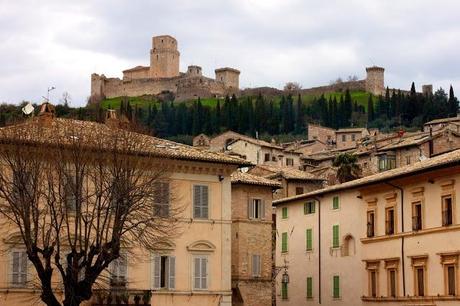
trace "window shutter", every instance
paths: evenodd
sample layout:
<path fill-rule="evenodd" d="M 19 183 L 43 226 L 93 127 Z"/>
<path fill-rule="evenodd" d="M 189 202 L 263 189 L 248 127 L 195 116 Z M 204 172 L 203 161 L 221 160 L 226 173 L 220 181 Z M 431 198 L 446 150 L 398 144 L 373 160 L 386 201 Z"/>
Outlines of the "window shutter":
<path fill-rule="evenodd" d="M 175 289 L 175 257 L 171 256 L 167 259 L 169 259 L 169 289 Z"/>
<path fill-rule="evenodd" d="M 208 186 L 201 186 L 202 191 L 201 196 L 202 215 L 201 217 L 207 219 L 208 217 Z"/>
<path fill-rule="evenodd" d="M 339 198 L 338 196 L 334 196 L 333 199 L 333 209 L 338 209 L 339 207 Z"/>
<path fill-rule="evenodd" d="M 161 265 L 160 263 L 161 261 L 161 257 L 159 256 L 154 256 L 154 289 L 159 289 L 160 287 L 160 277 L 161 273 L 160 269 Z"/>
<path fill-rule="evenodd" d="M 207 289 L 207 275 L 208 277 L 207 270 L 207 258 L 201 258 L 201 289 Z"/>
<path fill-rule="evenodd" d="M 282 233 L 282 252 L 287 252 L 288 247 L 288 243 L 287 238 L 288 240 L 287 232 L 283 232 L 285 233 Z"/>
<path fill-rule="evenodd" d="M 335 248 L 339 247 L 339 225 L 333 225 L 333 247 Z"/>
<path fill-rule="evenodd" d="M 312 298 L 313 296 L 313 281 L 312 277 L 307 277 L 307 298 Z"/>
<path fill-rule="evenodd" d="M 25 252 L 20 252 L 21 256 L 20 276 L 20 280 L 21 284 L 25 284 L 27 283 L 28 265 L 28 260 L 27 253 Z"/>
<path fill-rule="evenodd" d="M 193 189 L 194 189 L 193 193 L 194 211 L 194 218 L 198 218 L 201 217 L 201 191 L 200 186 L 196 185 L 195 185 Z"/>
<path fill-rule="evenodd" d="M 20 253 L 18 252 L 12 252 L 11 257 L 11 269 L 12 273 L 11 274 L 11 278 L 12 284 L 19 284 L 20 272 Z"/>
<path fill-rule="evenodd" d="M 253 201 L 252 199 L 248 199 L 248 217 L 249 219 L 253 219 L 254 218 L 253 209 L 252 205 Z"/>
<path fill-rule="evenodd" d="M 304 213 L 305 215 L 308 214 L 307 205 L 308 207 L 308 202 L 304 203 Z"/>
<path fill-rule="evenodd" d="M 311 203 L 311 213 L 315 213 L 315 209 L 316 203 L 317 202 L 313 201 Z"/>
<path fill-rule="evenodd" d="M 333 297 L 335 298 L 339 298 L 340 296 L 340 281 L 339 276 L 335 275 L 337 276 L 333 276 Z"/>
<path fill-rule="evenodd" d="M 306 250 L 312 250 L 312 229 L 307 229 L 306 232 Z"/>
<path fill-rule="evenodd" d="M 264 215 L 265 217 L 264 210 L 264 203 L 262 199 L 261 198 L 258 202 L 258 205 L 259 219 L 263 219 L 265 218 Z"/>
<path fill-rule="evenodd" d="M 195 257 L 197 258 L 194 258 L 194 288 L 196 289 L 200 289 L 201 287 L 201 280 L 200 276 L 201 268 L 201 260 L 199 257 Z"/>

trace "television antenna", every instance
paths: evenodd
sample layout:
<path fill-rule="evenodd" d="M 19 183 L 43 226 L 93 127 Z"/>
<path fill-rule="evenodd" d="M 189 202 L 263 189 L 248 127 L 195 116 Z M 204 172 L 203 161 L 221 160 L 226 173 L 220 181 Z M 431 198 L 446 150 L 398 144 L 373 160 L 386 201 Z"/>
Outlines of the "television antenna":
<path fill-rule="evenodd" d="M 56 87 L 52 86 L 50 87 L 48 87 L 47 90 L 47 95 L 46 97 L 42 96 L 42 99 L 43 97 L 48 104 L 49 102 L 49 95 L 51 91 L 56 89 Z"/>

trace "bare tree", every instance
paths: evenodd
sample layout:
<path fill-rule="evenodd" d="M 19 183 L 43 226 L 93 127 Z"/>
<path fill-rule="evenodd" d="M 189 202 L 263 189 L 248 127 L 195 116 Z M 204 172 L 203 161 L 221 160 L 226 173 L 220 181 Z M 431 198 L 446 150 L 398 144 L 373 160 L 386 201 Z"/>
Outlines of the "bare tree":
<path fill-rule="evenodd" d="M 66 90 L 65 93 L 64 91 L 60 100 L 61 104 L 62 104 L 67 107 L 68 107 L 71 102 L 71 100 L 72 100 L 70 95 Z"/>
<path fill-rule="evenodd" d="M 104 276 L 110 263 L 120 257 L 121 251 L 139 247 L 149 250 L 154 249 L 156 244 L 174 239 L 178 233 L 177 216 L 181 208 L 170 207 L 168 198 L 173 194 L 169 189 L 169 164 L 163 160 L 149 156 L 146 142 L 142 141 L 146 136 L 94 123 L 58 119 L 44 120 L 40 116 L 23 124 L 0 129 L 0 226 L 11 225 L 16 229 L 30 261 L 35 269 L 41 291 L 40 299 L 48 306 L 76 306 L 91 298 L 95 287 L 104 283 Z M 62 295 L 56 287 L 55 281 L 59 278 L 64 290 Z"/>
<path fill-rule="evenodd" d="M 301 90 L 302 88 L 302 87 L 299 83 L 295 82 L 289 82 L 285 84 L 284 89 L 285 91 L 296 92 Z"/>

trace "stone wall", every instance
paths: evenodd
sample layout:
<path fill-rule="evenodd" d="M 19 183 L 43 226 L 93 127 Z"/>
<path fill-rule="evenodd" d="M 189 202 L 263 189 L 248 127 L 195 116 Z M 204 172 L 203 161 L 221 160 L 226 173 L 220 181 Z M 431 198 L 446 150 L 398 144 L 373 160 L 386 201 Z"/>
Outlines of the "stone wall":
<path fill-rule="evenodd" d="M 299 92 L 304 95 L 315 95 L 320 96 L 318 95 L 325 94 L 335 92 L 345 92 L 347 89 L 351 91 L 366 91 L 366 80 L 359 80 L 357 81 L 353 81 L 336 83 L 334 84 L 304 89 Z"/>

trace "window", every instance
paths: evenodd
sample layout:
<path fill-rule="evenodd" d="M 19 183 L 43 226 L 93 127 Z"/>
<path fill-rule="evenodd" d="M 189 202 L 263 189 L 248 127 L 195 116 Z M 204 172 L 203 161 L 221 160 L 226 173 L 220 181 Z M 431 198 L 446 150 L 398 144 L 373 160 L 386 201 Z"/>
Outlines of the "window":
<path fill-rule="evenodd" d="M 418 296 L 425 296 L 425 271 L 424 267 L 416 267 L 414 271 L 415 273 L 415 295 Z"/>
<path fill-rule="evenodd" d="M 334 275 L 333 278 L 333 298 L 337 299 L 340 298 L 340 277 L 338 275 Z"/>
<path fill-rule="evenodd" d="M 333 202 L 332 209 L 339 209 L 339 198 L 338 196 L 334 196 L 333 198 Z"/>
<path fill-rule="evenodd" d="M 374 237 L 375 235 L 375 212 L 373 211 L 368 211 L 367 214 L 367 237 Z"/>
<path fill-rule="evenodd" d="M 286 166 L 293 166 L 294 164 L 294 160 L 291 158 L 286 158 Z"/>
<path fill-rule="evenodd" d="M 348 236 L 347 234 L 343 241 L 342 250 L 342 256 L 351 256 L 355 254 L 355 241 L 353 236 L 349 234 Z"/>
<path fill-rule="evenodd" d="M 444 226 L 448 226 L 453 224 L 453 209 L 452 196 L 451 195 L 442 197 L 442 225 Z"/>
<path fill-rule="evenodd" d="M 379 171 L 383 171 L 392 169 L 396 168 L 396 160 L 395 155 L 390 155 L 384 154 L 379 156 L 378 164 L 379 168 Z"/>
<path fill-rule="evenodd" d="M 339 225 L 333 225 L 333 232 L 332 247 L 335 248 L 339 248 L 340 244 L 339 243 Z"/>
<path fill-rule="evenodd" d="M 193 285 L 194 289 L 200 290 L 204 290 L 208 288 L 208 269 L 207 264 L 208 266 L 208 260 L 206 256 L 197 256 L 193 258 L 194 264 L 194 274 L 193 272 L 194 278 Z"/>
<path fill-rule="evenodd" d="M 456 269 L 455 265 L 446 265 L 445 268 L 446 272 L 447 290 L 447 295 L 455 296 L 457 291 L 456 288 L 456 282 L 457 284 L 456 277 Z"/>
<path fill-rule="evenodd" d="M 154 256 L 154 288 L 157 289 L 163 288 L 168 289 L 175 289 L 175 257 L 171 256 L 160 256 L 156 255 L 158 256 Z"/>
<path fill-rule="evenodd" d="M 394 211 L 394 207 L 392 207 L 386 209 L 386 234 L 389 235 L 393 235 L 395 232 L 395 220 Z"/>
<path fill-rule="evenodd" d="M 307 284 L 307 290 L 306 295 L 307 299 L 312 299 L 313 297 L 313 278 L 311 277 L 307 277 L 307 281 L 306 286 Z"/>
<path fill-rule="evenodd" d="M 170 198 L 170 190 L 169 183 L 165 182 L 158 182 L 154 183 L 154 215 L 156 216 L 163 217 L 167 217 L 169 216 L 169 212 L 170 204 L 169 206 Z"/>
<path fill-rule="evenodd" d="M 283 300 L 287 300 L 288 298 L 288 284 L 286 283 L 282 283 L 281 290 L 281 297 Z"/>
<path fill-rule="evenodd" d="M 304 188 L 302 187 L 296 187 L 296 195 L 299 195 L 304 193 Z"/>
<path fill-rule="evenodd" d="M 270 160 L 270 154 L 269 153 L 265 153 L 264 157 L 264 161 L 267 162 L 271 161 Z"/>
<path fill-rule="evenodd" d="M 411 157 L 410 156 L 406 156 L 406 165 L 410 165 L 411 163 Z"/>
<path fill-rule="evenodd" d="M 287 219 L 288 217 L 288 209 L 287 207 L 283 207 L 282 210 L 282 219 Z"/>
<path fill-rule="evenodd" d="M 208 195 L 208 186 L 204 185 L 194 185 L 193 192 L 193 197 L 194 197 L 193 201 L 194 213 L 193 211 L 194 218 L 204 219 L 208 219 Z"/>
<path fill-rule="evenodd" d="M 357 135 L 353 134 L 351 136 L 352 141 L 355 141 L 356 140 L 356 136 Z"/>
<path fill-rule="evenodd" d="M 260 199 L 251 199 L 249 203 L 248 211 L 248 215 L 249 219 L 264 219 L 265 215 L 265 210 L 263 201 Z"/>
<path fill-rule="evenodd" d="M 342 136 L 342 142 L 345 142 L 346 140 L 346 136 L 344 133 Z"/>
<path fill-rule="evenodd" d="M 282 239 L 281 252 L 284 253 L 288 251 L 288 234 L 287 232 L 283 232 L 282 235 Z"/>
<path fill-rule="evenodd" d="M 377 272 L 374 270 L 370 270 L 369 273 L 370 286 L 369 287 L 370 290 L 369 295 L 372 297 L 377 297 Z"/>
<path fill-rule="evenodd" d="M 391 297 L 396 297 L 397 295 L 396 291 L 397 289 L 397 276 L 396 269 L 390 269 L 387 271 L 388 283 L 388 296 Z"/>
<path fill-rule="evenodd" d="M 412 208 L 413 215 L 412 218 L 412 227 L 414 231 L 417 231 L 422 229 L 422 206 L 421 202 L 415 202 L 417 203 L 413 203 Z"/>
<path fill-rule="evenodd" d="M 261 275 L 261 256 L 259 255 L 252 255 L 252 276 L 255 277 L 260 277 Z"/>
<path fill-rule="evenodd" d="M 64 188 L 65 194 L 65 200 L 66 208 L 70 211 L 74 211 L 76 210 L 77 200 L 77 178 L 75 174 L 69 172 L 64 174 L 65 178 L 65 184 Z"/>
<path fill-rule="evenodd" d="M 11 276 L 11 284 L 14 286 L 21 287 L 26 285 L 27 283 L 27 271 L 28 273 L 27 266 L 28 262 L 27 253 L 24 251 L 12 251 L 11 256 L 11 265 L 12 269 Z"/>
<path fill-rule="evenodd" d="M 126 254 L 121 254 L 119 258 L 116 259 L 110 263 L 110 273 L 111 271 L 110 283 L 112 287 L 125 287 L 127 283 L 127 258 Z"/>
<path fill-rule="evenodd" d="M 313 248 L 313 240 L 312 229 L 307 229 L 306 232 L 306 249 L 307 251 L 311 251 Z"/>
<path fill-rule="evenodd" d="M 313 201 L 309 201 L 304 204 L 304 214 L 311 214 L 315 213 L 315 202 Z"/>

